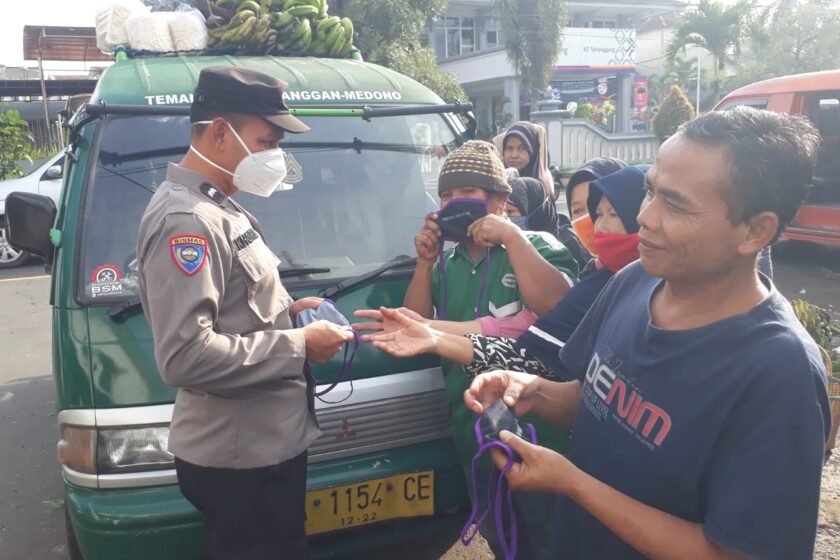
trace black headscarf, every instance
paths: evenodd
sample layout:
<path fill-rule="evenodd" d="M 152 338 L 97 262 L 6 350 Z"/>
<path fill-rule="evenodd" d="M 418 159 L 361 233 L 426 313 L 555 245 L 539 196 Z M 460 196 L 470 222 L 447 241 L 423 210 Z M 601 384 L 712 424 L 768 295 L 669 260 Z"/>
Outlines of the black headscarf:
<path fill-rule="evenodd" d="M 595 158 L 584 163 L 570 178 L 567 185 L 565 193 L 568 210 L 571 216 L 571 193 L 575 186 L 585 182 L 589 182 L 614 173 L 623 168 L 628 167 L 624 161 L 613 158 Z"/>
<path fill-rule="evenodd" d="M 558 216 L 555 205 L 549 198 L 541 182 L 530 177 L 520 177 L 514 179 L 510 179 L 509 183 L 513 191 L 509 198 L 509 202 L 518 208 L 521 214 L 528 217 L 527 230 L 532 231 L 544 231 L 556 237 L 558 230 Z"/>

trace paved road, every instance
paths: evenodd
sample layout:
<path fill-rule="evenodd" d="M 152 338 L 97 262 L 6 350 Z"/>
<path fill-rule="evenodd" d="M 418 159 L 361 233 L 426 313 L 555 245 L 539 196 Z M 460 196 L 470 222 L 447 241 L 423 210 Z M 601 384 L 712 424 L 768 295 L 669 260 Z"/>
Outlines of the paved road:
<path fill-rule="evenodd" d="M 50 311 L 48 305 L 49 278 L 41 277 L 44 268 L 35 264 L 12 271 L 0 271 L 0 376 L 0 502 L 0 560 L 48 560 L 67 559 L 64 537 L 60 476 L 55 461 L 55 425 L 54 396 L 50 372 Z M 829 309 L 840 319 L 840 250 L 816 246 L 783 243 L 775 252 L 776 282 L 787 297 L 802 297 Z M 366 555 L 367 558 L 429 558 L 415 553 L 423 543 L 412 543 Z M 465 552 L 457 543 L 444 558 L 453 560 L 457 558 L 476 560 L 487 557 L 480 545 Z"/>

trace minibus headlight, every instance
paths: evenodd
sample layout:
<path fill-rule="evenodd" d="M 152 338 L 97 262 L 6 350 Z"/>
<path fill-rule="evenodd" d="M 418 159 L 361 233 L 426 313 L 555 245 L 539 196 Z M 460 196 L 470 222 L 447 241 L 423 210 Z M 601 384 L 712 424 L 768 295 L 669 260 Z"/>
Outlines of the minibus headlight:
<path fill-rule="evenodd" d="M 174 457 L 167 449 L 169 426 L 149 426 L 151 427 L 116 429 L 100 429 L 98 440 L 98 458 L 99 474 L 114 474 L 118 473 L 169 469 L 174 468 Z"/>

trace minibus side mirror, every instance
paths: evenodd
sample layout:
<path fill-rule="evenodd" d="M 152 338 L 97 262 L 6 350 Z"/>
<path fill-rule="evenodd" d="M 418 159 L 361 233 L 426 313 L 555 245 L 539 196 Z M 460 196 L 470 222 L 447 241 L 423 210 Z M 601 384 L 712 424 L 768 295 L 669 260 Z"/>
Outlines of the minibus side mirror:
<path fill-rule="evenodd" d="M 51 230 L 55 222 L 57 212 L 55 204 L 52 199 L 46 196 L 31 193 L 13 192 L 8 195 L 5 202 L 6 220 L 6 238 L 10 244 L 16 248 L 27 251 L 43 258 L 48 268 L 52 265 L 54 250 L 50 235 Z"/>

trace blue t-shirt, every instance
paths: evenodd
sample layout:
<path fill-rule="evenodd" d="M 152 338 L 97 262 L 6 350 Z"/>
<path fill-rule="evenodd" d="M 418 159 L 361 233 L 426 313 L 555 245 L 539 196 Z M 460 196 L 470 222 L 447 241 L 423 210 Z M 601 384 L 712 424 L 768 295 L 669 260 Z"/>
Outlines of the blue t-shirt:
<path fill-rule="evenodd" d="M 556 372 L 564 371 L 559 356 L 559 352 L 575 330 L 613 274 L 608 268 L 604 267 L 592 271 L 571 288 L 552 310 L 542 317 L 517 339 L 517 344 L 527 351 L 529 357 L 538 359 Z"/>
<path fill-rule="evenodd" d="M 635 499 L 689 521 L 702 524 L 707 538 L 728 550 L 755 558 L 788 560 L 812 558 L 816 532 L 821 470 L 830 417 L 824 368 L 817 346 L 798 322 L 788 302 L 771 286 L 771 295 L 749 312 L 695 329 L 676 331 L 661 330 L 650 324 L 649 301 L 662 280 L 648 275 L 638 262 L 615 275 L 563 349 L 561 359 L 569 374 L 583 383 L 568 458 L 583 471 Z M 565 559 L 634 559 L 643 557 L 569 498 L 558 499 L 558 545 Z"/>

